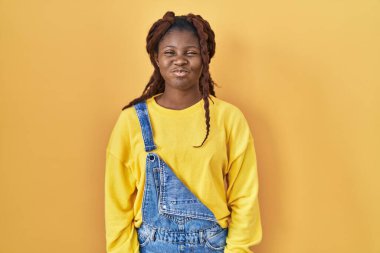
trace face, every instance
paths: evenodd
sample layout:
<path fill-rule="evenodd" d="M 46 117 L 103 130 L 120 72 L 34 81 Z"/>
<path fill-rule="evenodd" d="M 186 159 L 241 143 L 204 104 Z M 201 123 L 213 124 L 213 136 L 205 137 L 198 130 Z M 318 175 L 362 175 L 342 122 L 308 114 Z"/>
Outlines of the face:
<path fill-rule="evenodd" d="M 199 81 L 202 71 L 202 61 L 200 51 L 200 47 L 198 39 L 192 32 L 188 31 L 175 29 L 166 34 L 158 45 L 158 52 L 155 56 L 156 62 L 159 67 L 161 75 L 165 81 L 165 89 L 179 89 L 181 90 L 198 89 Z"/>

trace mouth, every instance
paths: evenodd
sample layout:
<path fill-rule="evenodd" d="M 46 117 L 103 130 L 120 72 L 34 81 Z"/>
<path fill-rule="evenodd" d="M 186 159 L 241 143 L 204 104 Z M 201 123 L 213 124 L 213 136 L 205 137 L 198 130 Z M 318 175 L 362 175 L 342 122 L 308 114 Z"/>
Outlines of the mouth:
<path fill-rule="evenodd" d="M 183 77 L 187 75 L 188 75 L 189 71 L 188 71 L 184 69 L 176 69 L 172 71 L 173 73 L 176 77 Z"/>

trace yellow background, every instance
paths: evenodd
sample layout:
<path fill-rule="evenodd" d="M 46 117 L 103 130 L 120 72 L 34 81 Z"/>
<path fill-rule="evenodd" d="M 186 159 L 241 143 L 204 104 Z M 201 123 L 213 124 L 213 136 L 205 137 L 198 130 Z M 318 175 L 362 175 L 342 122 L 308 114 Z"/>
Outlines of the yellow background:
<path fill-rule="evenodd" d="M 123 106 L 141 93 L 152 71 L 145 49 L 145 37 L 150 26 L 168 10 L 181 14 L 192 12 L 200 14 L 209 21 L 216 34 L 216 55 L 211 64 L 212 76 L 221 87 L 216 89 L 217 96 L 238 106 L 244 112 L 253 132 L 258 159 L 263 230 L 263 242 L 255 248 L 255 253 L 380 253 L 380 163 L 379 159 L 380 129 L 380 4 L 379 0 L 263 1 L 147 0 L 143 1 L 42 1 L 0 0 L 0 253 L 84 253 L 105 252 L 103 199 L 105 148 L 113 125 Z"/>

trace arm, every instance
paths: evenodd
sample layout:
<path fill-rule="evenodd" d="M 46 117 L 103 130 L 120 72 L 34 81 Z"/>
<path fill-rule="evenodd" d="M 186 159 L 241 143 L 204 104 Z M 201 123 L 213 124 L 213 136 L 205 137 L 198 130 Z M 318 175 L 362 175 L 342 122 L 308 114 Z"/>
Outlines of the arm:
<path fill-rule="evenodd" d="M 128 136 L 129 130 L 129 121 L 125 116 L 126 114 L 122 112 L 117 121 L 114 127 L 109 140 L 106 151 L 105 186 L 105 217 L 106 239 L 106 253 L 139 253 L 139 244 L 137 238 L 137 233 L 134 226 L 134 201 L 137 193 L 136 184 L 136 179 L 130 167 L 126 161 L 131 152 L 130 140 Z"/>
<path fill-rule="evenodd" d="M 258 198 L 258 185 L 257 162 L 253 139 L 248 124 L 242 114 L 230 135 L 230 155 L 229 168 L 227 176 L 228 185 L 227 192 L 227 197 L 228 205 L 231 211 L 231 221 L 229 225 L 229 230 L 227 238 L 227 244 L 224 253 L 246 253 L 251 252 L 250 247 L 259 243 L 262 238 L 262 231 Z"/>
<path fill-rule="evenodd" d="M 105 188 L 105 214 L 106 236 L 106 247 L 107 253 L 130 253 L 139 251 L 137 236 L 133 221 L 134 217 L 133 208 L 133 204 L 135 196 L 135 180 L 129 169 L 122 164 L 112 153 L 107 152 L 106 161 Z"/>

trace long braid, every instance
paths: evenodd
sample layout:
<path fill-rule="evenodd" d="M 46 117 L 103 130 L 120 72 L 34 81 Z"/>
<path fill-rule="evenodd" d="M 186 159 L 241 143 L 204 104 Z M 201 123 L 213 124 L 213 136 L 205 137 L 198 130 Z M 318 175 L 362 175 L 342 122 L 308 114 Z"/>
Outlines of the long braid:
<path fill-rule="evenodd" d="M 210 57 L 210 51 L 213 53 L 213 50 L 209 50 L 209 46 L 207 43 L 209 35 L 205 30 L 207 29 L 204 24 L 206 21 L 203 20 L 201 16 L 197 15 L 189 14 L 187 20 L 193 24 L 197 30 L 198 35 L 201 49 L 201 54 L 203 66 L 202 73 L 200 79 L 200 88 L 202 88 L 201 92 L 203 97 L 206 121 L 206 135 L 200 146 L 193 146 L 195 147 L 201 147 L 204 143 L 209 135 L 210 129 L 210 121 L 209 102 L 208 97 L 209 99 L 209 89 L 212 85 L 210 81 L 209 67 Z"/>
<path fill-rule="evenodd" d="M 148 33 L 146 40 L 146 49 L 150 57 L 151 62 L 154 67 L 154 71 L 143 91 L 141 96 L 133 100 L 121 109 L 123 110 L 149 98 L 157 94 L 164 92 L 165 88 L 165 82 L 160 73 L 159 68 L 155 60 L 155 54 L 158 50 L 158 46 L 160 41 L 171 28 L 175 28 L 177 19 L 186 19 L 194 28 L 199 39 L 202 62 L 203 67 L 199 83 L 199 89 L 202 95 L 202 99 L 204 100 L 204 104 L 206 123 L 206 135 L 200 146 L 192 146 L 195 147 L 201 147 L 204 143 L 209 135 L 210 129 L 210 121 L 209 102 L 208 97 L 213 102 L 210 94 L 216 97 L 214 89 L 214 82 L 211 77 L 209 70 L 209 64 L 215 53 L 215 35 L 208 22 L 199 15 L 195 15 L 191 13 L 185 16 L 175 16 L 174 12 L 168 10 L 164 16 L 153 24 Z M 189 29 L 188 27 L 184 29 Z"/>

